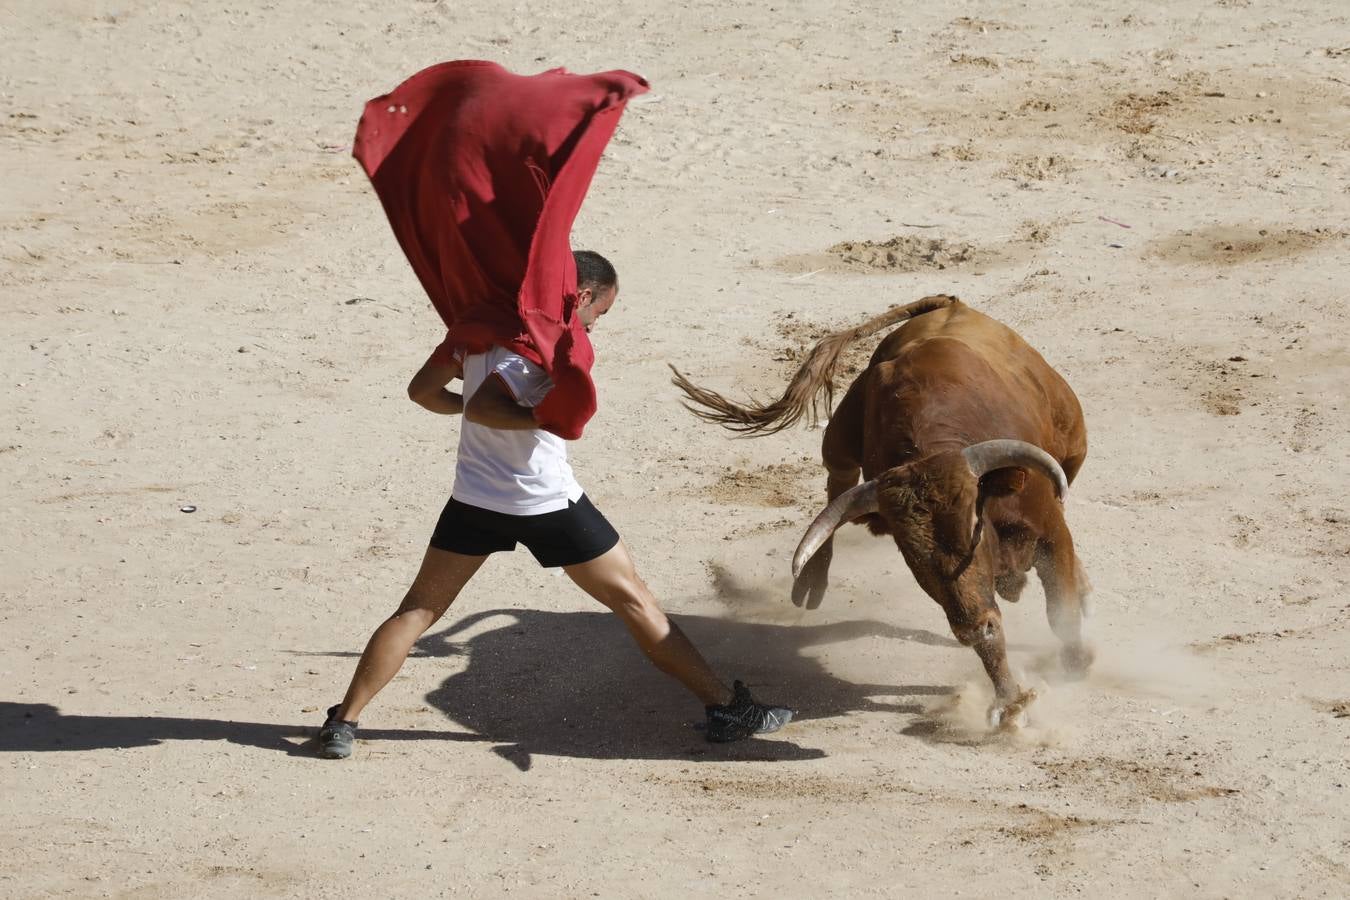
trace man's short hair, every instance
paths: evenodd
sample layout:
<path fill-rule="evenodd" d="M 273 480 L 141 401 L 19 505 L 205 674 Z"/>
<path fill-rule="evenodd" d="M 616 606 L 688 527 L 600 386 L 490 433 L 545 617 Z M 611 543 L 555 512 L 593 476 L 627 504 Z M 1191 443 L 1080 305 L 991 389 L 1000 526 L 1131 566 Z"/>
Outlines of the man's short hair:
<path fill-rule="evenodd" d="M 613 265 L 601 255 L 593 251 L 582 250 L 574 252 L 577 275 L 578 290 L 585 287 L 604 289 L 617 285 L 617 274 Z"/>

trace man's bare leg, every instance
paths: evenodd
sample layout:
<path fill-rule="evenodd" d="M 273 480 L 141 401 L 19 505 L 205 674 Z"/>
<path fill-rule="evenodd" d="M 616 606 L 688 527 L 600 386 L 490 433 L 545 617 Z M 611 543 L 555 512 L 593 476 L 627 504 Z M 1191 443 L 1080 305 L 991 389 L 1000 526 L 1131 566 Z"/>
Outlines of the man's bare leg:
<path fill-rule="evenodd" d="M 351 722 L 356 721 L 367 704 L 399 671 L 417 639 L 443 615 L 465 585 L 486 560 L 487 556 L 469 556 L 429 547 L 414 582 L 397 610 L 376 629 L 364 650 L 342 704 L 337 709 L 335 718 Z"/>
<path fill-rule="evenodd" d="M 714 673 L 695 647 L 678 627 L 668 619 L 645 582 L 639 577 L 625 545 L 621 540 L 616 546 L 599 557 L 586 563 L 565 567 L 564 571 L 577 585 L 620 617 L 646 656 L 662 671 L 677 679 L 707 706 L 723 705 L 732 701 L 733 693 Z"/>

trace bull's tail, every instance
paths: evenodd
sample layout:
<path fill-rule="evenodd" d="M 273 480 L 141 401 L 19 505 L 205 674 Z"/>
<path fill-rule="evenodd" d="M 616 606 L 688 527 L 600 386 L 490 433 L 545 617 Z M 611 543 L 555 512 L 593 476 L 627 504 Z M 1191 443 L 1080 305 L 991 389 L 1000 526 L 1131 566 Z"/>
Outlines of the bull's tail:
<path fill-rule="evenodd" d="M 903 306 L 898 306 L 855 327 L 829 335 L 817 343 L 794 375 L 780 398 L 767 404 L 752 403 L 739 405 L 714 392 L 694 385 L 672 365 L 673 382 L 686 395 L 686 408 L 701 418 L 746 435 L 772 434 L 792 426 L 805 416 L 812 425 L 818 422 L 822 408 L 827 416 L 833 404 L 834 378 L 841 354 L 850 344 L 898 323 L 959 302 L 957 298 L 949 295 L 933 295 Z"/>

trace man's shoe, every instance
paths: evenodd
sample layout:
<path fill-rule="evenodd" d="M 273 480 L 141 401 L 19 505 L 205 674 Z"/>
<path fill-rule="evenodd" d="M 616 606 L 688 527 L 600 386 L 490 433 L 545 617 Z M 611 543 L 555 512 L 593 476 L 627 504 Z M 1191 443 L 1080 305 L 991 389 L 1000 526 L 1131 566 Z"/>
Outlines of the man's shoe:
<path fill-rule="evenodd" d="M 328 709 L 327 718 L 318 735 L 318 756 L 327 759 L 340 759 L 350 757 L 353 751 L 357 723 L 335 718 L 339 707 L 336 705 Z"/>
<path fill-rule="evenodd" d="M 706 738 L 709 742 L 723 743 L 741 740 L 755 734 L 771 733 L 778 730 L 790 722 L 793 714 L 791 710 L 784 707 L 759 704 L 753 699 L 748 688 L 741 681 L 735 681 L 732 703 L 705 707 L 707 719 Z"/>

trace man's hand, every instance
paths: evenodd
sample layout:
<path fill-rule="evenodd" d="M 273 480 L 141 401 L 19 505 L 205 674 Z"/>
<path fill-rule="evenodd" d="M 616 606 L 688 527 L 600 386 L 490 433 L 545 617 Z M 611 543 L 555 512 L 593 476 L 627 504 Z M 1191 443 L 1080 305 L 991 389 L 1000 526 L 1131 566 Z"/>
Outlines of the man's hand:
<path fill-rule="evenodd" d="M 540 428 L 530 407 L 520 406 L 499 375 L 491 374 L 479 387 L 470 399 L 464 411 L 465 418 L 473 423 L 500 430 L 526 430 Z"/>
<path fill-rule="evenodd" d="M 407 389 L 409 398 L 429 411 L 441 414 L 459 414 L 464 412 L 464 402 L 461 394 L 448 391 L 444 387 L 457 378 L 462 378 L 462 366 L 460 361 L 433 353 L 411 380 Z"/>

